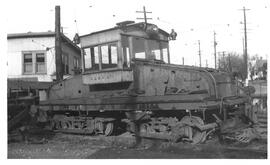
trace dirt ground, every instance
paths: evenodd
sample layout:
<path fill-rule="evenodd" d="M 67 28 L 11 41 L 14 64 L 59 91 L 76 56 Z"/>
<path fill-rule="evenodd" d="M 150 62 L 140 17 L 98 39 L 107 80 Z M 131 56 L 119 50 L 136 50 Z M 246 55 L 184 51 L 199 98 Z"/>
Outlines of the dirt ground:
<path fill-rule="evenodd" d="M 264 141 L 255 141 L 248 145 L 235 144 L 231 145 L 220 144 L 217 138 L 209 139 L 205 144 L 195 145 L 182 143 L 172 144 L 164 141 L 144 139 L 140 145 L 134 147 L 135 139 L 131 134 L 127 133 L 117 136 L 112 136 L 108 137 L 102 136 L 94 136 L 80 135 L 66 134 L 47 132 L 40 134 L 31 136 L 31 140 L 27 143 L 22 141 L 20 136 L 11 139 L 8 144 L 8 159 L 184 159 L 215 159 L 219 158 L 242 159 L 267 159 L 267 143 Z"/>

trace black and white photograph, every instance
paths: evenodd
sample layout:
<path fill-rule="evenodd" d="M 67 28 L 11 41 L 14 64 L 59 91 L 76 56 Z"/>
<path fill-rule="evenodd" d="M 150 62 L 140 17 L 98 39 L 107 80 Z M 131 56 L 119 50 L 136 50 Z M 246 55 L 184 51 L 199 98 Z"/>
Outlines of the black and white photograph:
<path fill-rule="evenodd" d="M 2 99 L 6 106 L 2 106 L 1 124 L 4 128 L 3 134 L 5 147 L 1 147 L 6 152 L 5 161 L 17 159 L 114 159 L 175 159 L 179 161 L 186 159 L 255 159 L 268 160 L 267 68 L 270 51 L 269 39 L 270 35 L 270 0 L 264 0 L 75 0 L 11 0 L 3 2 L 5 17 L 5 30 L 2 38 L 7 46 L 2 53 L 4 70 L 1 77 Z"/>

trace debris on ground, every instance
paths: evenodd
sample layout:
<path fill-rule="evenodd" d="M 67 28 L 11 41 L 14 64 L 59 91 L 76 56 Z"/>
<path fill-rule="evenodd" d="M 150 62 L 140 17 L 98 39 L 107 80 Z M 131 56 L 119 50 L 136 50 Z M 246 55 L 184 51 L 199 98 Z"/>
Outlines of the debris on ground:
<path fill-rule="evenodd" d="M 47 130 L 46 131 L 37 129 L 35 130 L 30 129 L 28 142 L 23 141 L 22 135 L 18 131 L 13 133 L 13 138 L 9 138 L 10 140 L 8 146 L 8 159 L 30 159 L 34 158 L 43 159 L 83 159 L 88 158 L 92 159 L 125 158 L 138 158 L 142 159 L 155 158 L 167 158 L 165 159 L 176 158 L 258 158 L 263 159 L 267 158 L 267 146 L 265 142 L 252 140 L 247 146 L 237 146 L 234 144 L 227 145 L 221 144 L 217 137 L 214 136 L 203 144 L 193 145 L 189 143 L 179 142 L 181 143 L 174 143 L 162 140 L 142 139 L 140 144 L 137 144 L 135 148 L 136 140 L 134 135 L 130 133 L 126 133 L 116 136 L 102 136 L 104 135 L 94 136 L 67 134 L 57 133 Z"/>

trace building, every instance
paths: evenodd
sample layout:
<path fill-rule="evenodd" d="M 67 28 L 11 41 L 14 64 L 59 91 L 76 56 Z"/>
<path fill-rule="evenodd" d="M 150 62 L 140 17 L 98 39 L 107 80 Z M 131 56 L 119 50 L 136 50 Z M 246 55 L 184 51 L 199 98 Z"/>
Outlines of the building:
<path fill-rule="evenodd" d="M 50 82 L 56 79 L 55 48 L 55 32 L 33 32 L 12 34 L 8 34 L 7 38 L 8 44 L 8 50 L 7 54 L 8 64 L 8 79 L 17 79 L 31 81 Z M 76 72 L 75 71 L 79 69 L 81 65 L 81 59 L 80 48 L 64 35 L 62 33 L 62 55 L 64 79 L 65 78 L 72 75 Z"/>

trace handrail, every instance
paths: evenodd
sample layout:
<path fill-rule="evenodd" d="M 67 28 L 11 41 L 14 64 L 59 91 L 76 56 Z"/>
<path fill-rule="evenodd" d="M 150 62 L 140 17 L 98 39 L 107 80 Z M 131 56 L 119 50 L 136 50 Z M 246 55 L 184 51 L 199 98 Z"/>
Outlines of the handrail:
<path fill-rule="evenodd" d="M 215 97 L 216 99 L 218 95 L 217 90 L 217 84 L 215 79 L 213 75 L 209 72 L 207 70 L 201 69 L 203 71 L 209 74 L 212 79 L 213 79 L 215 92 Z"/>

